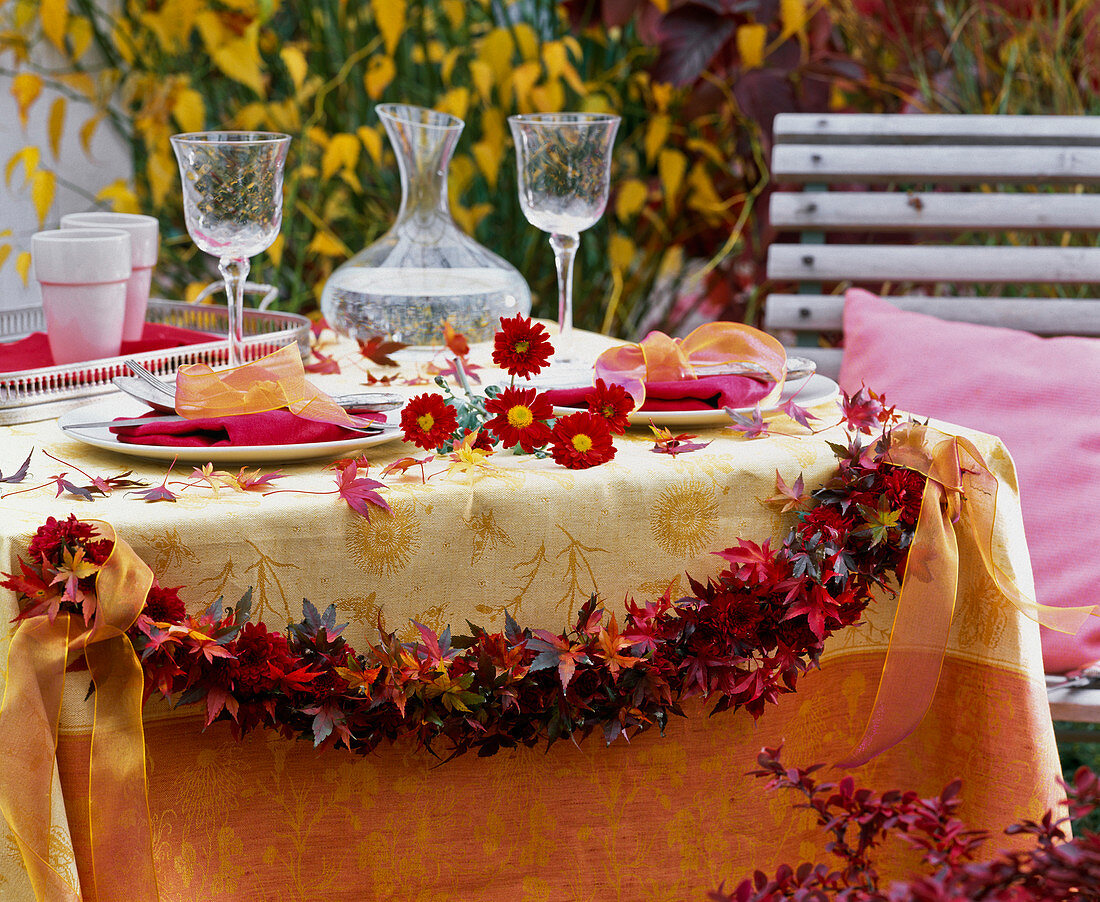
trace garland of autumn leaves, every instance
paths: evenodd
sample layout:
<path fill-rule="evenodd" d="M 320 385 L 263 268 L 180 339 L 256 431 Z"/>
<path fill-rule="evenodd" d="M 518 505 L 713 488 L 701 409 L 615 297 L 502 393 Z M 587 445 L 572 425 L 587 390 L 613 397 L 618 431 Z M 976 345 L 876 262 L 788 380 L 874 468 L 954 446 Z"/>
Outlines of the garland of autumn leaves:
<path fill-rule="evenodd" d="M 203 704 L 207 723 L 226 719 L 237 738 L 259 727 L 364 754 L 384 742 L 410 738 L 433 751 L 442 744 L 452 756 L 474 749 L 484 757 L 501 749 L 585 736 L 599 729 L 606 741 L 665 725 L 687 697 L 712 699 L 714 712 L 742 708 L 756 718 L 782 694 L 794 691 L 800 674 L 816 664 L 828 635 L 858 620 L 874 589 L 901 573 L 921 502 L 924 477 L 881 462 L 886 439 L 871 450 L 856 435 L 847 447 L 833 445 L 840 465 L 829 482 L 815 491 L 780 548 L 741 539 L 720 554 L 728 566 L 705 583 L 690 578 L 691 596 L 674 601 L 668 595 L 640 606 L 628 602 L 624 622 L 605 614 L 594 597 L 581 607 L 573 627 L 559 634 L 521 627 L 509 615 L 502 631 L 491 633 L 472 624 L 466 636 L 438 635 L 418 623 L 419 641 L 403 642 L 379 622 L 377 640 L 360 652 L 343 639 L 334 605 L 322 613 L 306 600 L 303 619 L 282 634 L 249 620 L 250 592 L 230 609 L 217 600 L 201 615 L 188 615 L 175 589 L 153 585 L 142 613 L 128 632 L 143 666 L 146 698 L 157 691 L 178 705 Z M 67 520 L 49 519 L 34 535 L 18 575 L 8 574 L 1 584 L 18 594 L 21 619 L 80 611 L 90 626 L 97 615 L 94 579 L 112 546 L 72 514 Z"/>

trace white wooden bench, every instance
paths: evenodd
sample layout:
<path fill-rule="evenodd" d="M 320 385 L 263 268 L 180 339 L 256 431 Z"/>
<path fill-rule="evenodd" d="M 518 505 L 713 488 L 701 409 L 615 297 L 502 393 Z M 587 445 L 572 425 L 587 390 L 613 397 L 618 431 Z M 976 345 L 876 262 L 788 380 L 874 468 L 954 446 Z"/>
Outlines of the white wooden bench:
<path fill-rule="evenodd" d="M 798 293 L 771 293 L 766 301 L 765 328 L 779 335 L 798 336 L 799 354 L 817 360 L 821 373 L 837 375 L 842 350 L 818 347 L 820 335 L 842 331 L 843 288 L 855 284 L 870 287 L 898 306 L 943 318 L 1016 328 L 1043 334 L 1100 335 L 1100 305 L 1089 299 L 1001 297 L 1003 288 L 1033 284 L 1066 286 L 1100 282 L 1100 247 L 1060 246 L 1071 237 L 1100 230 L 1100 194 L 1083 193 L 1081 186 L 1100 185 L 1100 117 L 1068 116 L 781 114 L 775 120 L 771 178 L 780 188 L 771 197 L 770 218 L 773 228 L 791 239 L 770 245 L 767 267 L 769 281 L 798 283 Z M 993 285 L 991 297 L 934 296 L 939 292 L 959 290 Z M 1027 246 L 1036 231 L 1055 236 L 1046 246 Z M 907 232 L 910 241 L 887 237 Z"/>
<path fill-rule="evenodd" d="M 1089 246 L 1100 229 L 1100 195 L 1084 189 L 1100 184 L 1100 116 L 1052 116 L 781 114 L 775 120 L 771 178 L 778 188 L 770 200 L 770 222 L 782 239 L 770 245 L 767 268 L 769 281 L 793 287 L 767 296 L 764 327 L 797 347 L 797 354 L 815 359 L 820 372 L 836 377 L 844 350 L 820 339 L 841 337 L 844 289 L 855 284 L 872 289 L 897 306 L 951 320 L 1015 328 L 1041 334 L 1100 336 L 1100 297 L 1057 297 L 1051 287 L 1100 293 L 1100 247 Z M 1065 685 L 1064 677 L 1047 678 L 1054 720 L 1100 723 L 1100 682 Z M 1026 286 L 1040 286 L 1040 298 L 1016 296 Z M 1041 246 L 1031 241 L 1036 232 L 1047 236 Z"/>

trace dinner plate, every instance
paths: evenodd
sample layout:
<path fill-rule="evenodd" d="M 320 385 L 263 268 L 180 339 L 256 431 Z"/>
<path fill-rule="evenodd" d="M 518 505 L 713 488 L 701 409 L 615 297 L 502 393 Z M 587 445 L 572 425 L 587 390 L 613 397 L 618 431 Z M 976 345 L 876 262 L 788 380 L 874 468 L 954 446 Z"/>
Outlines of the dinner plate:
<path fill-rule="evenodd" d="M 647 425 L 652 421 L 655 425 L 668 426 L 700 426 L 729 424 L 730 419 L 724 408 L 714 409 L 698 409 L 647 411 L 639 410 L 627 415 L 631 425 Z M 819 374 L 814 374 L 800 386 L 785 387 L 777 405 L 762 411 L 774 410 L 794 397 L 798 406 L 811 407 L 834 400 L 839 396 L 839 386 L 834 380 Z M 574 412 L 576 408 L 554 407 L 554 413 L 559 416 Z M 755 407 L 735 408 L 738 413 L 751 414 Z"/>
<path fill-rule="evenodd" d="M 291 444 L 242 446 L 203 446 L 199 447 L 142 445 L 123 442 L 106 427 L 78 430 L 71 428 L 74 424 L 109 420 L 120 417 L 135 417 L 149 412 L 149 408 L 134 399 L 120 395 L 78 407 L 63 414 L 58 420 L 58 426 L 67 437 L 92 446 L 135 457 L 162 460 L 175 459 L 216 463 L 251 463 L 288 462 L 328 457 L 339 457 L 401 438 L 402 432 L 397 425 L 389 425 L 382 433 L 357 436 L 337 441 Z"/>

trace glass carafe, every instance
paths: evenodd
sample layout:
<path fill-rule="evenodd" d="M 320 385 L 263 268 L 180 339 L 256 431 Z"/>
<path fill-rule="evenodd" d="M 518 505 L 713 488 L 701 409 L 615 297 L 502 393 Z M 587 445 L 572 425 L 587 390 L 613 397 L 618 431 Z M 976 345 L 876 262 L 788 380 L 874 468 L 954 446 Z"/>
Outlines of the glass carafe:
<path fill-rule="evenodd" d="M 502 317 L 531 312 L 531 295 L 526 282 L 515 267 L 462 232 L 451 217 L 447 193 L 447 169 L 465 122 L 453 116 L 412 105 L 384 104 L 376 107 L 398 159 L 403 199 L 395 222 L 386 234 L 339 266 L 326 281 L 320 305 L 327 322 L 339 332 L 363 340 L 379 336 L 415 347 L 442 347 L 444 321 L 472 342 L 490 341 Z"/>

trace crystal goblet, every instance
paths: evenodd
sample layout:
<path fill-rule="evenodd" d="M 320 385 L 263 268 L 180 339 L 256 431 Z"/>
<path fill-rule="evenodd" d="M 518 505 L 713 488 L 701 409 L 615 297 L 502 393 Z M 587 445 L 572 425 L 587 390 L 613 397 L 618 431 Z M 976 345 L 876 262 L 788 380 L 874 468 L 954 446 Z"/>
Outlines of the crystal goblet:
<path fill-rule="evenodd" d="M 200 250 L 217 258 L 226 289 L 229 311 L 229 363 L 235 366 L 245 362 L 243 346 L 243 303 L 244 287 L 250 268 L 249 258 L 270 247 L 281 229 L 283 176 L 290 136 L 276 133 L 249 131 L 209 131 L 174 135 L 170 138 L 179 166 L 183 188 L 184 214 L 188 233 Z"/>
<path fill-rule="evenodd" d="M 585 364 L 574 347 L 572 313 L 573 265 L 581 231 L 588 229 L 602 217 L 608 202 L 612 148 L 621 117 L 611 114 L 570 112 L 510 116 L 509 123 L 516 147 L 520 206 L 527 220 L 542 231 L 549 233 L 557 270 L 559 331 L 552 367 L 577 367 Z"/>

